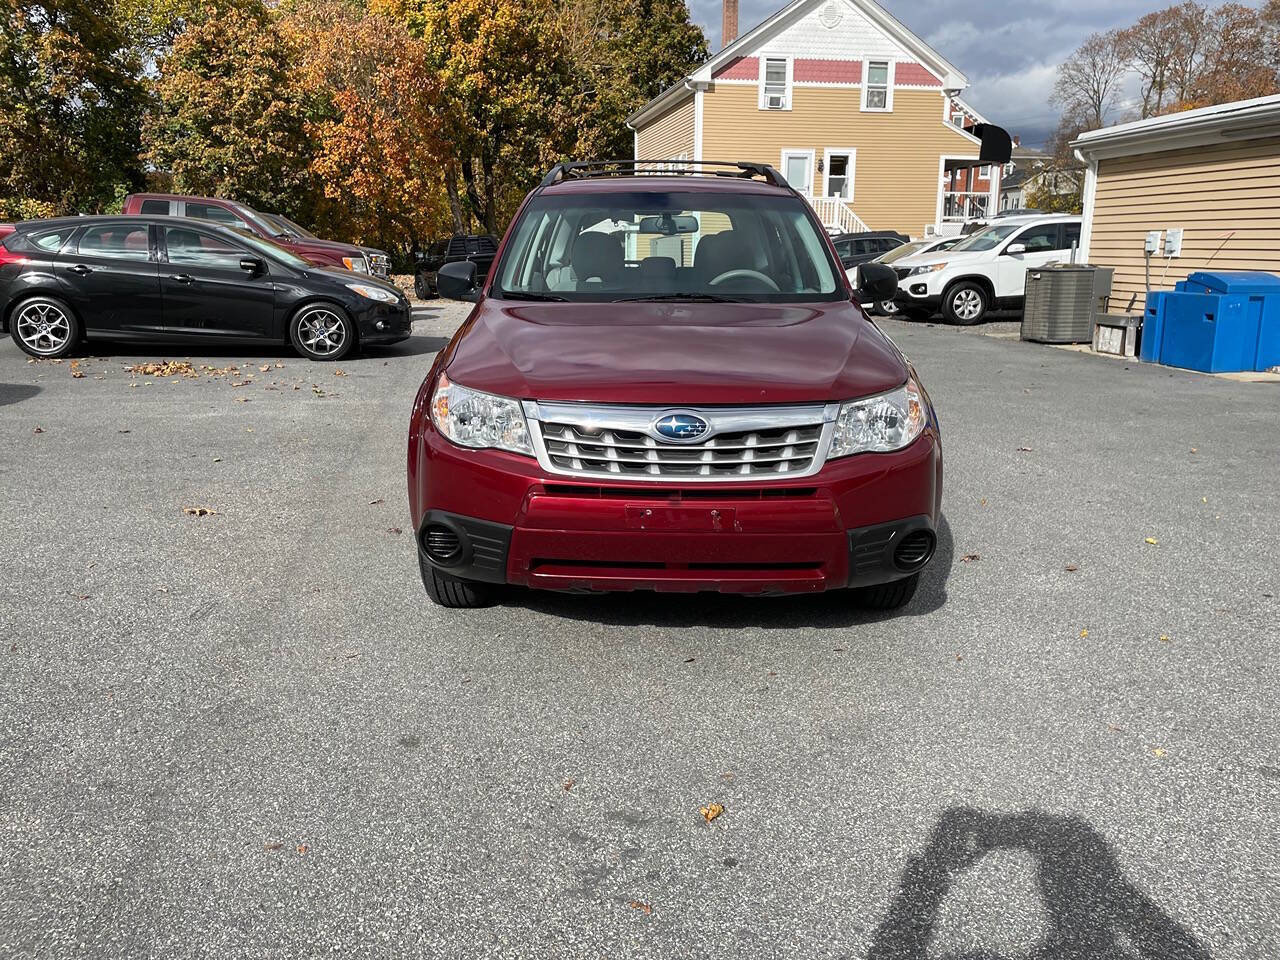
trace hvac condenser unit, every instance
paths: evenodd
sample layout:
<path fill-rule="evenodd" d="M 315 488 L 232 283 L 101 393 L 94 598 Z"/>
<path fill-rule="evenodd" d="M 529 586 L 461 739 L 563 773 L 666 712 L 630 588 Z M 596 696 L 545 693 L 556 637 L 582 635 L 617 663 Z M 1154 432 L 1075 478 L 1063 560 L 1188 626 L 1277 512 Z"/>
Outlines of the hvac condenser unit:
<path fill-rule="evenodd" d="M 1091 343 L 1098 299 L 1095 289 L 1096 267 L 1064 264 L 1028 269 L 1026 279 L 1024 312 L 1021 327 L 1021 339 L 1045 343 Z"/>

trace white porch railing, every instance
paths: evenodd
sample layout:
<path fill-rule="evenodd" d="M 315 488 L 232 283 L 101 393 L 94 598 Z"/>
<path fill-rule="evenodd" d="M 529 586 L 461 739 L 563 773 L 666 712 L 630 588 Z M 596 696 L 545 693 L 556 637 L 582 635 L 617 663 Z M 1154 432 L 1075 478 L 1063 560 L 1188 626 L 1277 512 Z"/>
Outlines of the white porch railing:
<path fill-rule="evenodd" d="M 992 194 L 988 191 L 975 192 L 953 191 L 943 191 L 943 221 L 963 221 L 987 218 Z"/>
<path fill-rule="evenodd" d="M 830 230 L 840 233 L 862 233 L 871 230 L 868 226 L 841 197 L 809 197 L 811 205 L 824 225 Z"/>

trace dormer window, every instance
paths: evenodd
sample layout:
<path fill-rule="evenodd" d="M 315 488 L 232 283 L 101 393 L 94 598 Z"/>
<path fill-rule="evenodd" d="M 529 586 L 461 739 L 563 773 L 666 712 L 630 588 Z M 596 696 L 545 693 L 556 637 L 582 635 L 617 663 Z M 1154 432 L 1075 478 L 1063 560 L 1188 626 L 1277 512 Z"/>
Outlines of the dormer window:
<path fill-rule="evenodd" d="M 892 61 L 867 60 L 864 66 L 862 109 L 866 111 L 880 111 L 887 112 L 892 110 Z"/>
<path fill-rule="evenodd" d="M 760 109 L 771 110 L 790 110 L 791 64 L 789 58 L 781 57 L 764 57 L 761 62 L 760 85 Z"/>

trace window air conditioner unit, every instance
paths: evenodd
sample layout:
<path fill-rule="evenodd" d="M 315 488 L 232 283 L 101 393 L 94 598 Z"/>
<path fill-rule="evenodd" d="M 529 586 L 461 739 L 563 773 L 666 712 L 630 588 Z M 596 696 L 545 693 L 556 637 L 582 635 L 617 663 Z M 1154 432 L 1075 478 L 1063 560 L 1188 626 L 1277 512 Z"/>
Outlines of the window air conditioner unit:
<path fill-rule="evenodd" d="M 766 104 L 768 109 L 785 109 L 785 94 L 766 94 Z"/>

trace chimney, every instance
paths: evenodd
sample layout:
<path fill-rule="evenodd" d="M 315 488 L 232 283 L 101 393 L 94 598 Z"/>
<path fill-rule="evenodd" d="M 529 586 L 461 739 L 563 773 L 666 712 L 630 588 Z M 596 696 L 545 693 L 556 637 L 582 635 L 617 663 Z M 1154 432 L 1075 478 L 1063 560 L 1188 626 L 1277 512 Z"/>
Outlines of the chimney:
<path fill-rule="evenodd" d="M 722 0 L 722 49 L 733 43 L 738 35 L 738 0 Z"/>

